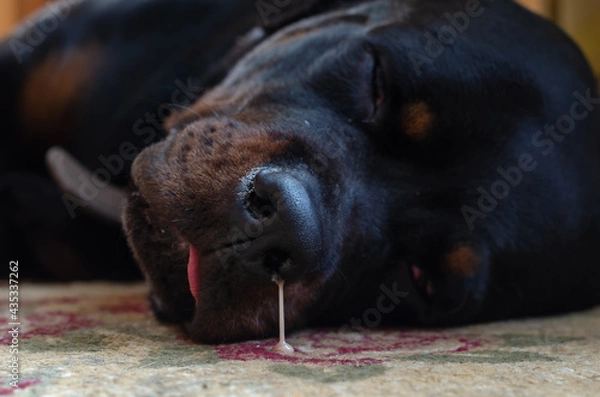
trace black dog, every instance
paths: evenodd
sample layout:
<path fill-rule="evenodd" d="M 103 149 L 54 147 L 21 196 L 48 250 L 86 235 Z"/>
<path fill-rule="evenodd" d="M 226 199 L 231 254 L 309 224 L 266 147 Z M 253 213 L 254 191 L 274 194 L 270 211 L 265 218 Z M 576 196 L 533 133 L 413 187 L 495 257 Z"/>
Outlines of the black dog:
<path fill-rule="evenodd" d="M 557 28 L 508 0 L 405 0 L 282 2 L 139 1 L 114 4 L 89 1 L 73 5 L 69 15 L 31 54 L 21 48 L 22 64 L 15 60 L 15 41 L 8 40 L 0 52 L 8 135 L 4 136 L 8 174 L 1 179 L 7 233 L 22 235 L 39 262 L 64 274 L 84 267 L 86 276 L 97 277 L 116 243 L 107 223 L 100 228 L 88 215 L 117 220 L 121 198 L 125 196 L 124 227 L 132 251 L 151 286 L 153 307 L 160 318 L 183 324 L 190 336 L 198 341 L 219 342 L 271 335 L 276 331 L 276 293 L 270 278 L 276 273 L 286 281 L 287 320 L 290 328 L 347 323 L 355 327 L 388 324 L 448 325 L 585 308 L 600 303 L 600 111 L 596 81 L 577 47 Z M 43 176 L 41 154 L 52 145 L 62 145 L 93 172 L 86 171 L 60 149 L 50 150 L 45 158 L 64 195 Z M 114 277 L 123 277 L 122 260 L 115 260 Z M 104 184 L 122 185 L 131 174 L 127 193 Z M 31 211 L 44 195 L 44 210 Z M 163 115 L 166 137 L 157 133 Z M 270 27 L 256 29 L 258 16 Z M 64 270 L 67 260 L 80 265 Z M 56 250 L 66 257 L 56 264 Z"/>

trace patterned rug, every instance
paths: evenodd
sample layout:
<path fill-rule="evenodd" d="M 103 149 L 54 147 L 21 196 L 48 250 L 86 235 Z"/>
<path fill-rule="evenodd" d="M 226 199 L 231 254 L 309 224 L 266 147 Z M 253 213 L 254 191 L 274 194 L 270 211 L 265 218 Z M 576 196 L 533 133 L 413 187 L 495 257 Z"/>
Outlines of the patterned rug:
<path fill-rule="evenodd" d="M 309 330 L 291 335 L 289 341 L 298 351 L 294 356 L 279 355 L 268 350 L 277 340 L 263 340 L 229 345 L 209 346 L 193 344 L 176 327 L 161 325 L 154 320 L 146 300 L 146 290 L 143 285 L 93 284 L 58 285 L 53 286 L 21 284 L 19 290 L 18 335 L 14 331 L 10 312 L 0 319 L 2 347 L 0 351 L 0 395 L 33 396 L 163 396 L 232 395 L 285 396 L 295 395 L 330 396 L 334 395 L 471 396 L 521 395 L 534 396 L 600 396 L 600 309 L 553 318 L 513 321 L 445 330 L 373 329 L 360 333 L 349 329 Z M 18 389 L 11 386 L 13 376 L 18 376 Z M 0 291 L 3 297 L 9 295 L 5 286 Z M 14 357 L 19 358 L 15 370 Z"/>

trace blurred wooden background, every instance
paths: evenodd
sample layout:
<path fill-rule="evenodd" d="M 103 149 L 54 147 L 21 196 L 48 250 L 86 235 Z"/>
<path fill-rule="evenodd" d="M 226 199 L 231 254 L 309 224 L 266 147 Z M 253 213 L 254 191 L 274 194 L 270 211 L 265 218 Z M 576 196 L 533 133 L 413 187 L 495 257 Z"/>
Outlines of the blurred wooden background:
<path fill-rule="evenodd" d="M 600 76 L 600 0 L 517 0 L 535 11 L 553 20 L 565 30 L 570 36 L 576 40 L 589 60 L 593 65 L 597 75 Z"/>
<path fill-rule="evenodd" d="M 13 29 L 18 22 L 48 2 L 50 0 L 0 0 L 0 37 L 4 36 Z"/>
<path fill-rule="evenodd" d="M 561 26 L 580 44 L 589 60 L 593 63 L 597 73 L 600 74 L 600 0 L 516 0 L 535 11 L 555 21 Z M 0 38 L 9 33 L 18 22 L 46 3 L 52 0 L 0 0 Z"/>

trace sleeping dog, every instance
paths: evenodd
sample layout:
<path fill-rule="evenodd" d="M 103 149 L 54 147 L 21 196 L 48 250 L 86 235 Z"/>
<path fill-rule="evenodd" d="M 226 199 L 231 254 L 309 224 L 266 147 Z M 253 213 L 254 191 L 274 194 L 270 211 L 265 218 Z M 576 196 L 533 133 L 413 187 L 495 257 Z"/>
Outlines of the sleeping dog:
<path fill-rule="evenodd" d="M 508 0 L 237 1 L 133 0 L 124 2 L 83 0 L 55 4 L 6 41 L 0 49 L 3 118 L 6 126 L 2 183 L 4 232 L 40 265 L 38 273 L 72 278 L 131 277 L 126 253 L 115 230 L 120 218 L 130 248 L 150 287 L 152 308 L 161 320 L 182 324 L 189 336 L 200 342 L 223 342 L 274 335 L 277 322 L 275 275 L 285 280 L 287 326 L 291 328 L 343 324 L 357 328 L 388 324 L 443 326 L 581 309 L 600 303 L 600 101 L 594 76 L 578 48 L 556 27 Z M 44 32 L 49 15 L 57 16 L 54 30 Z M 38 32 L 36 44 L 27 41 Z"/>

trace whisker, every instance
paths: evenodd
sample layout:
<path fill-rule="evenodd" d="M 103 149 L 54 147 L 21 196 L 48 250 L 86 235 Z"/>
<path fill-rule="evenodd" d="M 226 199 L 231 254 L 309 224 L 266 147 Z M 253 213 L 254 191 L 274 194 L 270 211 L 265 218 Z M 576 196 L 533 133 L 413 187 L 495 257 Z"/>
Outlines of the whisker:
<path fill-rule="evenodd" d="M 194 110 L 188 106 L 181 105 L 172 103 L 170 103 L 169 106 L 175 107 L 180 109 L 188 111 L 194 114 L 200 118 L 202 118 L 202 116 Z"/>
<path fill-rule="evenodd" d="M 347 288 L 348 287 L 350 287 L 350 283 L 346 275 L 340 269 L 336 267 L 335 270 L 336 274 L 337 273 L 345 280 Z"/>
<path fill-rule="evenodd" d="M 204 102 L 205 101 L 200 100 L 197 102 L 199 102 L 208 108 L 214 115 L 216 119 L 220 121 L 221 119 L 220 115 L 219 114 L 215 109 Z"/>

